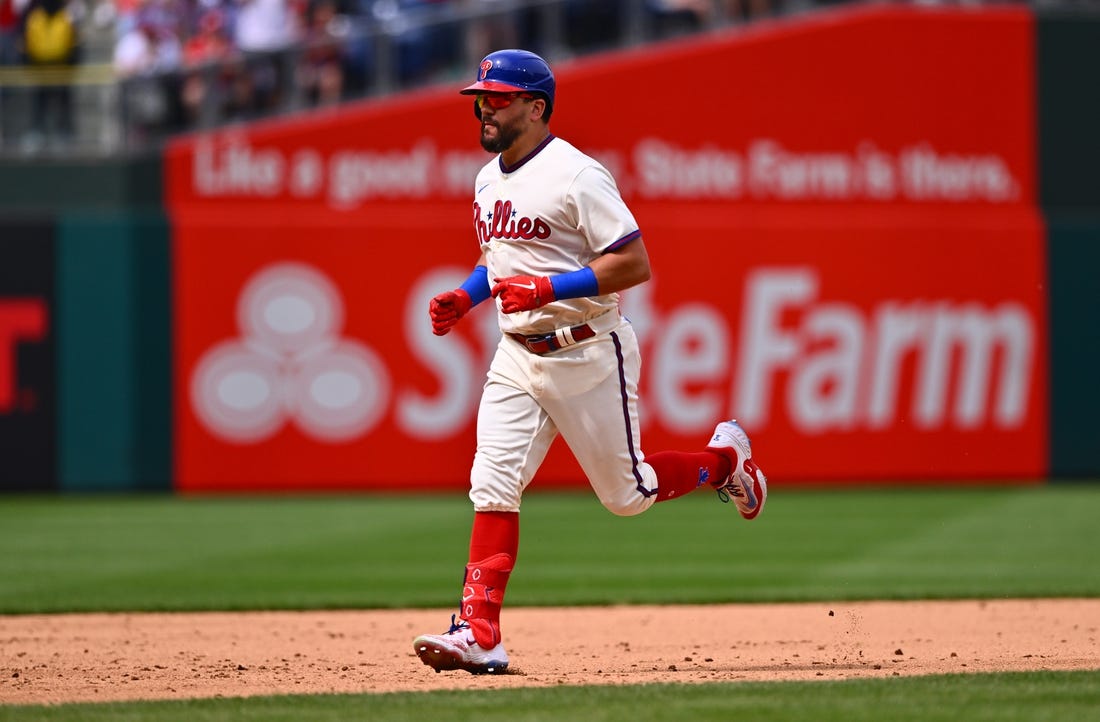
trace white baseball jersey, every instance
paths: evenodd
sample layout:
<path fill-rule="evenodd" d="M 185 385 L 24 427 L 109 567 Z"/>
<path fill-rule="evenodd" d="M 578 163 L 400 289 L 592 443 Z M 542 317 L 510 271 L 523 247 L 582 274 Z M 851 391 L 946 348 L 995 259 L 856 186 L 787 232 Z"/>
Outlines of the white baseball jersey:
<path fill-rule="evenodd" d="M 505 167 L 500 155 L 483 167 L 476 177 L 473 219 L 477 236 L 486 258 L 489 280 L 517 275 L 549 276 L 579 270 L 604 253 L 639 237 L 638 224 L 623 201 L 612 176 L 602 165 L 560 138 L 550 135 L 539 147 L 513 167 Z M 531 311 L 499 315 L 501 331 L 528 334 L 549 332 L 559 327 L 577 325 L 618 307 L 618 293 L 589 298 L 561 300 Z"/>
<path fill-rule="evenodd" d="M 637 391 L 641 360 L 634 329 L 618 314 L 618 293 L 558 301 L 532 311 L 507 314 L 497 311 L 503 334 L 488 373 L 478 413 L 477 448 L 471 473 L 470 497 L 478 511 L 519 511 L 522 495 L 558 434 L 565 439 L 602 503 L 616 514 L 639 514 L 655 502 L 657 478 L 641 451 Z M 513 167 L 503 167 L 499 156 L 479 171 L 475 187 L 474 222 L 487 265 L 489 279 L 520 275 L 547 276 L 579 270 L 606 252 L 638 239 L 641 233 L 607 169 L 563 140 L 552 136 Z M 544 355 L 535 355 L 507 333 L 545 333 L 591 321 L 597 336 Z"/>

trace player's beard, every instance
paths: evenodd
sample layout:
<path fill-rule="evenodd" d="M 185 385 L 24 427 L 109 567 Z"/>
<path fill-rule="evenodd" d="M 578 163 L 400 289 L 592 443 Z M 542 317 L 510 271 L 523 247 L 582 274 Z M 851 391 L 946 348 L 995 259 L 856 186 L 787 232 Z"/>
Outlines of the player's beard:
<path fill-rule="evenodd" d="M 485 123 L 482 124 L 480 142 L 484 150 L 494 153 L 500 153 L 505 151 L 512 146 L 519 137 L 522 131 L 519 123 L 515 122 L 509 125 L 494 123 L 490 124 L 496 128 L 497 132 L 495 137 L 487 137 L 485 133 Z"/>

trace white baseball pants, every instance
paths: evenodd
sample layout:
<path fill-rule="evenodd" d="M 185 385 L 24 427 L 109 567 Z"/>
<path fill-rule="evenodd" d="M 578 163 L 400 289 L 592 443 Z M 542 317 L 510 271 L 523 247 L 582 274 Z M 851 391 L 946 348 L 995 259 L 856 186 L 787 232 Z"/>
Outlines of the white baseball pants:
<path fill-rule="evenodd" d="M 509 336 L 502 337 L 489 370 L 480 404 L 477 423 L 477 447 L 471 473 L 470 498 L 477 511 L 519 511 L 523 493 L 543 461 L 555 437 L 560 433 L 576 458 L 602 504 L 616 515 L 636 515 L 648 509 L 656 500 L 657 476 L 641 454 L 637 388 L 641 364 L 637 339 L 630 324 L 624 319 L 610 332 L 545 355 L 535 355 Z"/>

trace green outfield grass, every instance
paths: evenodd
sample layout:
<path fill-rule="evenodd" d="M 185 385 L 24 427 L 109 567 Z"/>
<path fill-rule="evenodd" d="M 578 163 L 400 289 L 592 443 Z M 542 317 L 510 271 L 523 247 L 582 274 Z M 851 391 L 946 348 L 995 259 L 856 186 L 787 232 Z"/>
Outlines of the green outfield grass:
<path fill-rule="evenodd" d="M 485 692 L 435 692 L 415 694 L 284 696 L 143 703 L 0 707 L 0 722 L 31 720 L 39 722 L 344 722 L 355 719 L 376 722 L 450 721 L 497 722 L 669 722 L 682 719 L 694 722 L 865 722 L 1055 722 L 1095 720 L 1100 690 L 1100 672 L 1026 673 L 936 676 L 868 681 L 764 683 L 520 689 Z"/>
<path fill-rule="evenodd" d="M 805 600 L 1099 596 L 1100 484 L 1060 486 L 772 491 L 764 516 L 749 524 L 707 492 L 656 507 L 638 518 L 614 518 L 589 494 L 529 494 L 522 516 L 523 538 L 517 571 L 509 588 L 509 605 L 748 602 Z M 143 497 L 0 497 L 0 614 L 74 611 L 450 607 L 466 554 L 471 510 L 463 495 L 209 498 Z M 336 695 L 38 707 L 0 705 L 0 720 L 427 720 L 751 720 L 1052 720 L 1097 718 L 1100 672 L 978 675 L 812 683 L 669 685 L 386 695 Z"/>
<path fill-rule="evenodd" d="M 589 494 L 529 494 L 522 515 L 522 541 L 517 570 L 509 590 L 510 605 L 531 605 L 1039 596 L 1100 596 L 1100 484 L 1057 487 L 773 492 L 766 513 L 750 524 L 707 492 L 656 507 L 640 517 L 614 518 Z M 295 609 L 452 606 L 455 580 L 465 563 L 471 511 L 463 495 L 242 498 L 107 497 L 3 498 L 0 508 L 0 613 L 129 610 Z"/>

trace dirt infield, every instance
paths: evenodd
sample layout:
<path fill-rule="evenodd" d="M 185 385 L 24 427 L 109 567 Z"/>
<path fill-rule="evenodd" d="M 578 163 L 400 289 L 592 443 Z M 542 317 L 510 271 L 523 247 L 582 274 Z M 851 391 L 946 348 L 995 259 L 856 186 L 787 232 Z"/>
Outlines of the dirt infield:
<path fill-rule="evenodd" d="M 104 614 L 0 617 L 0 703 L 38 703 L 348 692 L 352 693 L 565 685 L 752 680 L 822 680 L 1010 670 L 1100 669 L 1100 600 L 1001 600 L 985 601 L 826 603 L 756 605 L 506 609 L 502 620 L 513 667 L 508 675 L 474 677 L 464 672 L 435 673 L 414 657 L 411 640 L 418 633 L 445 629 L 451 612 L 415 610 L 319 612 Z"/>

